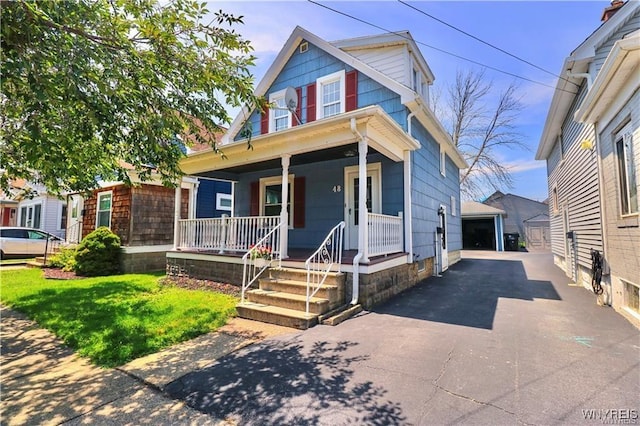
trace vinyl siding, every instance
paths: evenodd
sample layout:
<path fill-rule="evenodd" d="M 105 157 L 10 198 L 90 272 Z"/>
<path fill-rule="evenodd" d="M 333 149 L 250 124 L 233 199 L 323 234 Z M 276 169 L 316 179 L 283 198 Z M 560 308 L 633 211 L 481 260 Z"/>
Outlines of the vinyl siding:
<path fill-rule="evenodd" d="M 640 194 L 640 92 L 636 91 L 627 104 L 618 112 L 616 117 L 600 134 L 600 149 L 602 160 L 604 205 L 606 221 L 605 226 L 607 250 L 604 254 L 612 275 L 636 284 L 640 284 L 640 227 L 638 227 L 638 215 L 630 216 L 629 222 L 623 221 L 621 214 L 619 173 L 615 148 L 615 137 L 620 128 L 630 121 L 633 140 L 634 160 L 638 190 Z M 613 300 L 617 305 L 621 305 L 622 301 Z"/>
<path fill-rule="evenodd" d="M 616 41 L 620 40 L 626 35 L 640 28 L 640 10 L 637 10 L 627 21 L 604 42 L 599 46 L 596 47 L 595 55 L 590 67 L 590 73 L 594 76 L 599 72 L 605 60 Z"/>
<path fill-rule="evenodd" d="M 583 140 L 595 141 L 595 136 L 592 125 L 583 124 L 573 121 L 574 114 L 586 95 L 587 87 L 583 84 L 562 125 L 562 141 L 564 148 L 564 160 L 561 159 L 561 152 L 558 143 L 554 148 L 548 160 L 549 186 L 550 199 L 552 199 L 552 191 L 555 186 L 558 192 L 559 209 L 557 213 L 553 211 L 553 205 L 551 205 L 550 219 L 552 248 L 553 253 L 560 257 L 565 258 L 565 241 L 566 237 L 563 227 L 563 209 L 567 209 L 569 222 L 569 230 L 575 233 L 575 247 L 578 264 L 588 268 L 591 266 L 590 249 L 603 250 L 599 197 L 597 160 L 595 151 L 582 149 L 580 145 Z M 573 263 L 574 259 L 568 259 Z"/>
<path fill-rule="evenodd" d="M 408 76 L 407 72 L 408 62 L 407 64 L 408 52 L 405 46 L 392 46 L 388 47 L 384 47 L 364 49 L 349 49 L 347 52 L 360 60 L 393 79 L 409 87 L 411 82 L 406 81 Z"/>
<path fill-rule="evenodd" d="M 64 237 L 65 229 L 60 229 L 60 213 L 61 205 L 66 203 L 64 201 L 52 196 L 46 195 L 41 195 L 28 200 L 21 201 L 16 211 L 17 219 L 17 223 L 20 224 L 20 210 L 22 207 L 33 206 L 37 204 L 41 204 L 41 212 L 39 229 L 43 230 L 59 237 Z"/>
<path fill-rule="evenodd" d="M 412 183 L 411 181 L 413 228 L 413 249 L 419 260 L 435 256 L 435 234 L 438 223 L 437 210 L 441 204 L 447 206 L 448 244 L 449 252 L 462 249 L 462 228 L 460 210 L 460 190 L 458 180 L 459 170 L 447 155 L 446 162 L 446 178 L 441 175 L 439 167 L 439 146 L 428 132 L 414 119 L 412 126 L 412 134 L 422 145 L 420 149 L 412 153 Z M 451 216 L 451 195 L 456 198 L 456 216 Z"/>

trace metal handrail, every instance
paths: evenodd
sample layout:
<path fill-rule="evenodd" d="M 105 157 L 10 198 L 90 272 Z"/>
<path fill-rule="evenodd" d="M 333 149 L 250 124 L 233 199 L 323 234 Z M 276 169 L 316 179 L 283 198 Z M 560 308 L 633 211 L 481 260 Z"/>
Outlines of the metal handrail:
<path fill-rule="evenodd" d="M 341 272 L 342 246 L 343 234 L 346 222 L 342 221 L 331 230 L 315 252 L 306 260 L 305 264 L 307 271 L 306 308 L 306 314 L 309 314 L 309 307 L 310 299 L 317 293 L 324 283 L 335 262 L 336 254 L 338 259 L 338 272 Z"/>
<path fill-rule="evenodd" d="M 241 297 L 241 303 L 245 302 L 245 292 L 271 264 L 274 260 L 280 260 L 280 231 L 284 222 L 280 222 L 249 249 L 242 257 L 243 263 L 243 279 Z"/>

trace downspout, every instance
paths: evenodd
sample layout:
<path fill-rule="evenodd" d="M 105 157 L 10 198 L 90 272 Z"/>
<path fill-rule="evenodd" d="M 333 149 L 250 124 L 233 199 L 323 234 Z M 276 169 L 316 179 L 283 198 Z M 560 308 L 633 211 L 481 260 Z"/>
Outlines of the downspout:
<path fill-rule="evenodd" d="M 411 182 L 412 175 L 411 170 L 411 155 L 410 151 L 407 151 L 404 161 L 408 163 L 408 170 L 405 166 L 405 172 L 409 175 L 404 179 L 408 181 L 409 186 L 408 195 L 409 199 L 405 201 L 405 212 L 404 217 L 407 222 L 405 228 L 406 229 L 405 236 L 405 245 L 408 250 L 408 259 L 409 263 L 413 263 L 414 261 L 413 245 L 412 216 Z M 416 113 L 417 112 L 412 112 L 407 115 L 407 132 L 409 137 L 413 138 L 412 133 L 412 120 Z"/>
<path fill-rule="evenodd" d="M 358 253 L 354 256 L 353 263 L 352 291 L 352 299 L 350 303 L 351 305 L 355 305 L 358 303 L 359 293 L 359 263 L 363 256 L 362 248 L 359 243 L 358 248 Z M 351 118 L 350 127 L 352 132 L 359 142 L 363 140 L 363 137 L 357 129 L 356 124 L 355 118 Z"/>
<path fill-rule="evenodd" d="M 607 244 L 605 228 L 605 223 L 606 221 L 604 203 L 602 166 L 601 149 L 601 143 L 597 127 L 597 121 L 592 124 L 593 128 L 596 148 L 595 150 L 597 159 L 599 196 L 600 200 L 599 206 L 601 222 L 600 224 L 602 239 L 602 257 L 603 261 L 602 270 L 603 275 L 609 275 L 608 263 L 605 254 L 607 250 Z M 610 306 L 612 305 L 612 296 L 611 292 L 612 286 L 611 277 L 609 277 L 609 292 L 607 300 L 603 300 L 602 303 Z"/>

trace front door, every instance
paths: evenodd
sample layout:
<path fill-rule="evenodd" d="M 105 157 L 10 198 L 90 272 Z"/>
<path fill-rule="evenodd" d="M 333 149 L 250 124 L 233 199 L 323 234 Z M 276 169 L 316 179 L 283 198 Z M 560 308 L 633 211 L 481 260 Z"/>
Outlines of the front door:
<path fill-rule="evenodd" d="M 360 186 L 358 166 L 345 167 L 345 180 L 346 184 L 345 197 L 345 212 L 346 233 L 345 249 L 358 249 L 359 209 L 359 190 Z M 367 180 L 366 187 L 367 211 L 374 213 L 381 213 L 381 205 L 380 174 L 381 172 L 380 163 L 367 165 Z"/>
<path fill-rule="evenodd" d="M 438 272 L 446 271 L 448 268 L 448 250 L 447 219 L 446 206 L 441 205 L 438 211 L 439 221 L 439 226 L 437 231 L 439 251 L 440 253 L 440 260 L 441 270 Z"/>
<path fill-rule="evenodd" d="M 67 221 L 66 238 L 69 243 L 77 243 L 81 241 L 82 237 L 82 220 L 83 198 L 78 194 L 74 194 L 69 197 L 69 200 L 67 214 L 68 218 Z"/>

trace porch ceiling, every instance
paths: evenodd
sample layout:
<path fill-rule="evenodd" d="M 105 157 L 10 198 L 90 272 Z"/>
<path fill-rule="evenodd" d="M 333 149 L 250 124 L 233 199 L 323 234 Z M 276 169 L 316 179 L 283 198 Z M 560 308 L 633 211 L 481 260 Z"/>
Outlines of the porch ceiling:
<path fill-rule="evenodd" d="M 252 141 L 253 149 L 247 149 L 246 139 L 220 147 L 226 158 L 209 150 L 194 153 L 181 162 L 182 171 L 187 174 L 200 174 L 213 171 L 236 173 L 281 167 L 280 158 L 287 154 L 291 155 L 291 165 L 303 164 L 345 157 L 352 153 L 357 154 L 357 138 L 351 129 L 351 120 L 355 119 L 358 132 L 367 138 L 370 153 L 377 152 L 381 153 L 394 161 L 402 161 L 404 151 L 420 148 L 419 143 L 408 135 L 401 127 L 379 107 L 375 106 L 361 109 L 329 118 L 312 122 L 275 133 L 255 137 Z"/>

